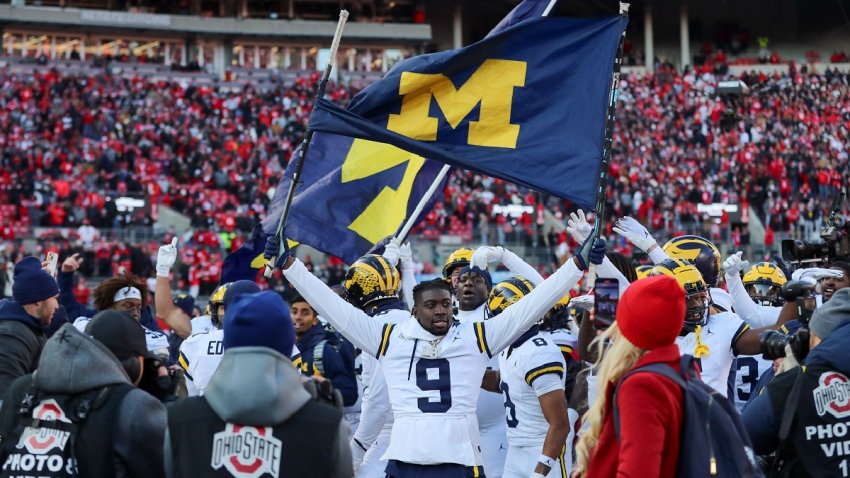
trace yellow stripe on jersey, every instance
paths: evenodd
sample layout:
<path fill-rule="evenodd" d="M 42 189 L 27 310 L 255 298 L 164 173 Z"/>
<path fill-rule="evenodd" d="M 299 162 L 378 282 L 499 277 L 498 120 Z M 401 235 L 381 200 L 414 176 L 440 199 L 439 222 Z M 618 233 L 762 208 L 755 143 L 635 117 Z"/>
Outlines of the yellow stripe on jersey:
<path fill-rule="evenodd" d="M 572 347 L 565 345 L 558 345 L 559 348 L 563 354 L 567 354 L 570 355 L 572 354 L 574 349 Z"/>
<path fill-rule="evenodd" d="M 565 462 L 566 446 L 566 444 L 562 449 L 561 453 L 558 460 L 561 468 L 561 474 L 562 478 L 568 478 L 567 475 L 567 467 Z"/>
<path fill-rule="evenodd" d="M 484 322 L 483 321 L 479 322 L 474 322 L 474 330 L 478 347 L 481 353 L 486 353 L 488 357 L 492 357 L 489 347 L 486 341 L 486 337 L 484 329 Z"/>
<path fill-rule="evenodd" d="M 378 349 L 378 353 L 376 358 L 380 358 L 380 357 L 385 355 L 387 350 L 390 339 L 391 333 L 394 327 L 394 324 L 388 323 L 383 326 L 382 333 L 382 338 Z"/>
<path fill-rule="evenodd" d="M 188 372 L 189 366 L 189 362 L 184 353 L 180 351 L 178 361 L 180 366 L 184 369 L 184 371 Z"/>
<path fill-rule="evenodd" d="M 480 474 L 478 466 L 473 466 L 473 478 L 477 478 L 480 477 Z"/>
<path fill-rule="evenodd" d="M 538 377 L 548 373 L 557 373 L 562 379 L 564 376 L 564 368 L 562 364 L 558 362 L 550 362 L 534 368 L 528 371 L 525 376 L 525 380 L 530 386 L 534 380 Z"/>
<path fill-rule="evenodd" d="M 742 324 L 738 330 L 734 335 L 731 342 L 731 348 L 734 352 L 735 348 L 735 345 L 738 340 L 746 331 L 750 329 L 750 328 L 749 324 L 744 323 L 746 324 Z"/>

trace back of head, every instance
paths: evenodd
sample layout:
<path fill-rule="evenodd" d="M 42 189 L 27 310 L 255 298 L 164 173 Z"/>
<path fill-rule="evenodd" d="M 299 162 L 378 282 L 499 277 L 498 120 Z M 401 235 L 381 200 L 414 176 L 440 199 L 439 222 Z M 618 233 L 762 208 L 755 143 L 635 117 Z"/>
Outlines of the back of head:
<path fill-rule="evenodd" d="M 345 276 L 343 283 L 346 293 L 347 300 L 356 307 L 363 309 L 375 301 L 386 299 L 398 299 L 400 287 L 400 277 L 397 269 L 388 263 L 381 255 L 368 254 L 361 257 L 351 265 Z"/>
<path fill-rule="evenodd" d="M 685 291 L 675 278 L 664 275 L 657 275 L 637 281 L 628 288 L 620 299 L 616 314 L 616 321 L 621 334 L 630 342 L 641 349 L 650 350 L 672 344 L 682 329 L 685 315 Z"/>
<path fill-rule="evenodd" d="M 835 292 L 829 300 L 815 310 L 809 322 L 809 329 L 812 334 L 823 340 L 827 338 L 834 330 L 850 322 L 850 288 L 843 288 Z"/>
<path fill-rule="evenodd" d="M 85 332 L 90 336 L 105 346 L 118 360 L 131 380 L 135 382 L 140 376 L 142 369 L 137 358 L 149 356 L 146 341 L 146 335 L 143 327 L 127 313 L 115 310 L 108 310 L 97 313 L 87 325 Z"/>
<path fill-rule="evenodd" d="M 716 246 L 710 241 L 700 236 L 690 235 L 684 235 L 672 239 L 665 244 L 662 249 L 669 257 L 688 260 L 692 262 L 700 272 L 708 287 L 717 287 L 720 279 L 721 255 Z"/>
<path fill-rule="evenodd" d="M 499 283 L 491 289 L 487 302 L 487 310 L 490 317 L 494 317 L 498 315 L 510 306 L 530 293 L 534 287 L 529 281 L 520 276 L 514 276 Z"/>
<path fill-rule="evenodd" d="M 636 270 L 632 263 L 632 261 L 619 252 L 612 251 L 606 252 L 606 256 L 614 266 L 630 283 L 636 281 L 638 278 Z"/>
<path fill-rule="evenodd" d="M 239 347 L 265 347 L 276 351 L 290 358 L 295 340 L 295 333 L 288 309 L 282 298 L 277 292 L 265 291 L 252 294 L 246 294 L 239 297 L 225 311 L 223 348 L 226 350 Z"/>
<path fill-rule="evenodd" d="M 21 305 L 25 305 L 46 300 L 59 294 L 59 288 L 55 279 L 47 272 L 42 269 L 41 261 L 32 256 L 27 256 L 14 265 L 12 291 L 14 300 Z"/>

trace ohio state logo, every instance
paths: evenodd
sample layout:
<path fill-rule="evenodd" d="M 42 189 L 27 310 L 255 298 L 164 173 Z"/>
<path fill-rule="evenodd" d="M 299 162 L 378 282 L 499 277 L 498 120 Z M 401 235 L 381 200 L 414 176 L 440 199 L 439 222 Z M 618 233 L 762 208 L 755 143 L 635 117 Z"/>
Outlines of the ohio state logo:
<path fill-rule="evenodd" d="M 245 478 L 258 478 L 266 474 L 277 477 L 280 469 L 282 446 L 281 441 L 272 435 L 273 429 L 269 427 L 257 427 L 237 425 L 228 423 L 224 431 L 216 433 L 213 438 L 213 445 L 211 461 L 211 466 L 217 470 L 224 466 L 227 471 L 236 477 Z"/>
<path fill-rule="evenodd" d="M 825 413 L 829 413 L 837 418 L 842 418 L 850 416 L 850 380 L 843 374 L 836 372 L 828 372 L 821 375 L 819 379 L 819 386 L 813 391 L 813 395 L 817 413 L 822 417 Z"/>
<path fill-rule="evenodd" d="M 64 450 L 66 444 L 70 436 L 70 432 L 66 431 L 46 428 L 36 428 L 29 426 L 24 429 L 16 448 L 26 448 L 29 453 L 34 454 L 44 454 L 49 452 L 54 449 Z M 48 399 L 38 404 L 33 410 L 32 415 L 34 419 L 45 421 L 59 421 L 67 423 L 72 423 L 65 414 L 54 399 Z"/>

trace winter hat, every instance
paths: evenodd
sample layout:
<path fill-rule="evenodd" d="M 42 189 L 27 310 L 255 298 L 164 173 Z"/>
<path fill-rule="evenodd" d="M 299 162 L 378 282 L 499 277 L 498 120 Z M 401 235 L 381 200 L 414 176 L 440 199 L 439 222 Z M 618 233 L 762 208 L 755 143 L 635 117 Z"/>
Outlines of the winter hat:
<path fill-rule="evenodd" d="M 684 325 L 685 307 L 685 291 L 674 278 L 667 276 L 652 276 L 637 281 L 631 284 L 621 297 L 616 314 L 616 322 L 622 335 L 635 346 L 645 350 L 653 350 L 674 343 Z"/>
<path fill-rule="evenodd" d="M 47 299 L 58 295 L 60 291 L 56 280 L 47 272 L 42 269 L 42 265 L 38 258 L 31 256 L 27 256 L 17 263 L 14 268 L 13 281 L 12 287 L 14 300 L 21 305 L 29 304 Z"/>
<path fill-rule="evenodd" d="M 833 330 L 849 322 L 850 322 L 850 288 L 843 288 L 835 292 L 830 299 L 815 310 L 809 324 L 809 331 L 821 339 L 825 339 L 831 334 Z"/>
<path fill-rule="evenodd" d="M 223 349 L 252 346 L 268 347 L 290 358 L 295 340 L 295 333 L 288 309 L 280 294 L 270 291 L 242 295 L 236 298 L 232 305 L 226 307 L 225 311 Z"/>
<path fill-rule="evenodd" d="M 85 328 L 85 333 L 97 340 L 105 346 L 121 361 L 131 358 L 140 356 L 144 357 L 148 356 L 148 351 L 145 332 L 142 326 L 127 313 L 111 309 L 97 313 Z"/>
<path fill-rule="evenodd" d="M 255 282 L 248 280 L 238 280 L 229 285 L 226 290 L 222 300 L 225 309 L 241 295 L 259 293 L 261 290 Z"/>
<path fill-rule="evenodd" d="M 176 296 L 173 300 L 173 304 L 185 313 L 188 317 L 192 317 L 195 304 L 195 299 L 190 295 L 181 293 Z"/>
<path fill-rule="evenodd" d="M 488 291 L 492 288 L 492 279 L 490 274 L 488 270 L 480 268 L 476 266 L 469 265 L 462 268 L 459 273 L 458 277 L 465 273 L 475 273 L 481 275 L 484 279 L 486 283 Z"/>

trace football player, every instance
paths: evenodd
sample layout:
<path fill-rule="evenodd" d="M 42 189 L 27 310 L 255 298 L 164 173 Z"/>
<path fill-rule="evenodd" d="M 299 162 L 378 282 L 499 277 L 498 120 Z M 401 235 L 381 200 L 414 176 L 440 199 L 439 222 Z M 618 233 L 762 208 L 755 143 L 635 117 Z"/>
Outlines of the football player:
<path fill-rule="evenodd" d="M 566 365 L 558 347 L 540 333 L 538 326 L 534 325 L 499 354 L 499 369 L 488 376 L 483 385 L 489 390 L 501 390 L 504 400 L 504 408 L 507 427 L 508 449 L 503 476 L 512 478 L 569 476 L 572 458 L 567 445 L 570 426 L 564 393 L 566 382 Z M 530 293 L 533 288 L 532 284 L 522 277 L 514 276 L 498 284 L 491 290 L 488 301 L 488 310 L 492 318 L 496 317 L 516 302 Z"/>
<path fill-rule="evenodd" d="M 290 283 L 339 331 L 364 352 L 377 358 L 381 364 L 395 418 L 389 447 L 384 456 L 388 461 L 386 475 L 390 478 L 413 475 L 449 478 L 479 474 L 483 461 L 480 454 L 477 418 L 473 411 L 478 398 L 482 378 L 490 358 L 507 347 L 530 327 L 578 281 L 591 262 L 600 264 L 604 255 L 604 240 L 587 240 L 575 256 L 533 291 L 499 316 L 487 321 L 460 322 L 453 318 L 451 285 L 441 278 L 419 284 L 414 291 L 414 307 L 407 319 L 397 324 L 373 318 L 340 298 L 290 254 L 284 243 L 283 254 L 274 235 L 267 243 L 265 258 L 277 257 L 276 266 L 281 267 Z"/>

